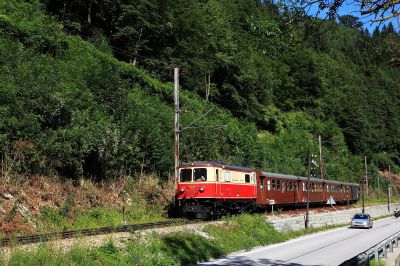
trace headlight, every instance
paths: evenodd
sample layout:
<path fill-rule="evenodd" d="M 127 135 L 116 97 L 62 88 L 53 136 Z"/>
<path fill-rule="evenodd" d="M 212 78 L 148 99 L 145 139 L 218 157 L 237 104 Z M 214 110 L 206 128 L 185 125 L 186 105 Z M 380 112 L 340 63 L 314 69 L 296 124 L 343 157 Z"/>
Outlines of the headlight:
<path fill-rule="evenodd" d="M 184 192 L 184 188 L 181 188 L 180 191 L 180 193 L 183 193 Z"/>
<path fill-rule="evenodd" d="M 202 185 L 199 189 L 200 192 L 204 192 L 204 187 Z"/>

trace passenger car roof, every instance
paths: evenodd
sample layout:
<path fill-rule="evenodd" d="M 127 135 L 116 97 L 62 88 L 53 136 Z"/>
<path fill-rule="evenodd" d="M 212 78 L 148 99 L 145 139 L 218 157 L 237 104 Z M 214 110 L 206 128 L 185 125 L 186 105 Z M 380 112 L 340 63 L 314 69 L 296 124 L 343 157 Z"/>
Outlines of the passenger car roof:
<path fill-rule="evenodd" d="M 224 164 L 223 162 L 213 161 L 193 161 L 195 162 L 180 165 L 179 168 L 194 167 L 221 167 L 219 168 L 234 170 L 248 172 L 259 172 L 259 171 L 253 168 L 231 165 Z M 307 181 L 309 179 L 306 177 L 293 175 L 276 173 L 268 172 L 260 172 L 264 176 L 284 179 L 295 180 Z M 351 183 L 332 180 L 314 178 L 310 178 L 310 181 L 316 183 L 321 183 L 341 185 L 358 186 L 360 185 L 356 183 Z"/>
<path fill-rule="evenodd" d="M 278 178 L 283 179 L 296 180 L 307 181 L 308 179 L 307 177 L 291 175 L 283 174 L 268 172 L 262 172 L 260 173 L 264 176 Z M 340 185 L 340 184 L 344 185 L 359 186 L 359 184 L 355 183 L 342 182 L 338 181 L 330 180 L 326 179 L 310 178 L 310 181 L 316 183 L 320 183 L 335 184 Z"/>

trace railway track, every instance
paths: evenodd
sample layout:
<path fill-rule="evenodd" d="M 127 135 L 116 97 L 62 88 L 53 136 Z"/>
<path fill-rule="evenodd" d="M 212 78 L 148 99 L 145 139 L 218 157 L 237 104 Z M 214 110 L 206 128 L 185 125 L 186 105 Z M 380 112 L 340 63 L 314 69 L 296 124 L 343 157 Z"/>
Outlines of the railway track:
<path fill-rule="evenodd" d="M 116 227 L 106 227 L 91 229 L 74 230 L 68 231 L 31 235 L 7 238 L 0 239 L 0 246 L 9 246 L 12 244 L 17 244 L 21 245 L 35 243 L 52 241 L 53 240 L 57 240 L 74 238 L 80 236 L 88 236 L 101 235 L 113 233 L 128 232 L 141 231 L 141 230 L 157 228 L 168 227 L 174 225 L 185 225 L 190 224 L 199 223 L 199 221 L 189 221 L 181 220 L 177 221 L 165 221 L 161 222 L 149 223 L 127 225 Z"/>

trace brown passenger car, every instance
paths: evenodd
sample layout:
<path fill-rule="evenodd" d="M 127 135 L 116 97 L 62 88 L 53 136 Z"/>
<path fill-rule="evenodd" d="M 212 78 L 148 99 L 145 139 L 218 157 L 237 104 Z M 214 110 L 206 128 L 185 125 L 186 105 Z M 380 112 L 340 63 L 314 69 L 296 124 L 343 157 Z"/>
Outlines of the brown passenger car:
<path fill-rule="evenodd" d="M 307 201 L 307 177 L 302 177 L 298 176 L 265 172 L 260 172 L 257 176 L 257 206 L 264 206 L 272 203 L 276 205 L 304 205 Z M 339 203 L 353 203 L 359 199 L 359 185 L 354 183 L 349 183 L 322 179 L 310 178 L 310 191 L 309 195 L 311 203 L 326 203 L 330 198 Z"/>

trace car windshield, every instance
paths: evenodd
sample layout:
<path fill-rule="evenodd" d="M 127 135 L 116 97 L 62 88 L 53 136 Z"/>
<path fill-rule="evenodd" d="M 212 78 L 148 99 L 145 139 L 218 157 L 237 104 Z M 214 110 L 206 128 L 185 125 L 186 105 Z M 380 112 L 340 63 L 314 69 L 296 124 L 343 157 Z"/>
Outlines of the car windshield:
<path fill-rule="evenodd" d="M 192 169 L 181 169 L 180 172 L 180 182 L 191 182 L 192 180 Z"/>
<path fill-rule="evenodd" d="M 366 214 L 357 214 L 352 218 L 355 219 L 368 219 L 368 215 Z"/>

